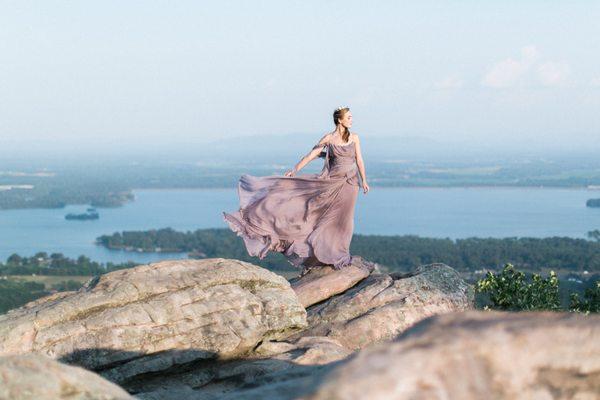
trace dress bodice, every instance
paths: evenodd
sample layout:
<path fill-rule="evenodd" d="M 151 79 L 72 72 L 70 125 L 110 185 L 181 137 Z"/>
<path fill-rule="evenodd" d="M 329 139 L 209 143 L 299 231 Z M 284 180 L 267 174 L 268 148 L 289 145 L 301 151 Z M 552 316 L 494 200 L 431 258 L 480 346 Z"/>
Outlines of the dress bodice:
<path fill-rule="evenodd" d="M 356 163 L 356 152 L 354 143 L 343 145 L 328 143 L 326 146 L 326 155 L 323 169 L 319 177 L 327 177 L 336 179 L 345 178 L 348 183 L 355 185 L 360 186 L 358 174 L 358 167 Z"/>
<path fill-rule="evenodd" d="M 329 158 L 332 163 L 341 163 L 346 164 L 355 162 L 355 147 L 354 143 L 349 144 L 345 145 L 340 145 L 328 143 L 328 152 L 330 152 Z"/>

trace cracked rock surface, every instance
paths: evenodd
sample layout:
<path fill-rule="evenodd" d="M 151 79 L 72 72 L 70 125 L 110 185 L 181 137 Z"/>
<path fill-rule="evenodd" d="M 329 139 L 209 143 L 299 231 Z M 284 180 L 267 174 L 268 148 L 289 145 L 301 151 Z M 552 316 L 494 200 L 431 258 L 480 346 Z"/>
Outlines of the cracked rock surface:
<path fill-rule="evenodd" d="M 268 399 L 292 400 L 311 393 L 322 384 L 327 372 L 336 368 L 361 349 L 392 339 L 427 316 L 473 308 L 473 291 L 452 268 L 443 264 L 424 265 L 407 274 L 388 274 L 383 266 L 356 257 L 352 265 L 339 271 L 326 266 L 313 268 L 290 280 L 252 264 L 230 259 L 179 260 L 165 261 L 109 273 L 92 280 L 77 292 L 59 293 L 33 302 L 0 317 L 0 355 L 35 353 L 43 354 L 70 364 L 81 365 L 116 383 L 140 399 Z"/>
<path fill-rule="evenodd" d="M 350 350 L 356 350 L 380 341 L 390 340 L 415 323 L 429 316 L 443 313 L 473 309 L 474 294 L 472 287 L 463 281 L 455 270 L 444 264 L 430 264 L 420 266 L 410 273 L 372 274 L 346 290 L 321 302 L 307 308 L 308 316 L 308 328 L 290 336 L 289 341 L 306 335 L 315 336 L 324 336 L 335 339 Z"/>
<path fill-rule="evenodd" d="M 0 317 L 0 355 L 39 353 L 73 364 L 97 371 L 114 382 L 123 382 L 137 375 L 166 369 L 174 365 L 200 360 L 237 357 L 250 351 L 263 340 L 282 338 L 294 331 L 306 326 L 306 312 L 286 279 L 267 270 L 241 260 L 218 259 L 165 261 L 109 273 L 89 282 L 79 291 L 46 297 Z"/>
<path fill-rule="evenodd" d="M 147 400 L 180 398 L 209 400 L 240 399 L 252 400 L 273 399 L 286 400 L 297 399 L 318 387 L 326 373 L 334 369 L 361 348 L 395 337 L 416 322 L 431 315 L 472 308 L 473 294 L 470 286 L 465 283 L 453 269 L 443 264 L 424 265 L 407 274 L 386 274 L 376 265 L 360 260 L 358 264 L 339 270 L 326 267 L 312 269 L 307 273 L 291 280 L 291 285 L 303 303 L 308 305 L 308 327 L 283 339 L 263 340 L 251 356 L 218 365 L 211 363 L 195 367 L 167 378 L 161 375 L 151 382 L 147 378 L 134 388 L 130 387 L 138 397 Z"/>

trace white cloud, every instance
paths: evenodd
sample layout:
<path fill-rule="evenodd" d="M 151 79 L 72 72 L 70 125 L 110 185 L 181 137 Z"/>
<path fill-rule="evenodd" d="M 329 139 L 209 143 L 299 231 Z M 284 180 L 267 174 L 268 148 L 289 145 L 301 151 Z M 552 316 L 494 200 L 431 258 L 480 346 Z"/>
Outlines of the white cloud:
<path fill-rule="evenodd" d="M 593 78 L 590 83 L 591 85 L 596 87 L 600 87 L 600 77 L 595 77 L 597 78 Z"/>
<path fill-rule="evenodd" d="M 563 62 L 546 62 L 546 63 L 539 65 L 537 69 L 539 81 L 545 86 L 562 86 L 566 83 L 568 78 L 570 74 L 570 69 L 569 65 Z"/>
<path fill-rule="evenodd" d="M 538 57 L 538 52 L 536 46 L 526 46 L 521 49 L 521 55 L 520 59 L 509 58 L 496 64 L 487 72 L 482 81 L 482 85 L 497 88 L 508 87 L 513 85 L 516 83 L 523 77 L 536 61 Z"/>
<path fill-rule="evenodd" d="M 568 82 L 571 74 L 571 70 L 569 64 L 565 62 L 561 62 L 540 60 L 540 54 L 535 46 L 526 46 L 521 49 L 521 57 L 518 59 L 508 58 L 494 65 L 487 73 L 482 80 L 482 85 L 495 88 L 502 88 L 511 87 L 524 84 L 539 84 L 549 87 L 558 87 L 565 86 Z"/>
<path fill-rule="evenodd" d="M 462 88 L 464 83 L 462 79 L 459 78 L 454 76 L 450 76 L 435 84 L 435 88 L 440 89 L 458 89 Z"/>

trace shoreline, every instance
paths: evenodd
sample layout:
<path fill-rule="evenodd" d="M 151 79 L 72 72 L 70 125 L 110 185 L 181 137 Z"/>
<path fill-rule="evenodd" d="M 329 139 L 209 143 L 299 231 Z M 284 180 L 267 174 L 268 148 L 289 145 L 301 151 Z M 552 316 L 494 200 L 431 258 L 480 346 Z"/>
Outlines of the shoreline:
<path fill-rule="evenodd" d="M 592 198 L 600 198 L 600 187 L 576 186 L 532 186 L 510 185 L 464 185 L 442 186 L 438 185 L 426 186 L 421 185 L 415 186 L 376 186 L 371 186 L 372 189 L 381 190 L 454 190 L 460 189 L 463 190 L 471 189 L 476 190 L 486 189 L 491 190 L 515 189 L 530 190 L 550 190 L 573 191 L 580 191 L 589 192 Z M 158 188 L 131 188 L 126 190 L 133 194 L 133 199 L 128 199 L 121 204 L 108 206 L 97 205 L 92 207 L 100 209 L 109 208 L 120 208 L 137 200 L 136 192 L 141 192 L 194 191 L 237 191 L 237 185 L 233 185 L 229 187 L 180 187 Z M 19 210 L 37 210 L 64 209 L 69 206 L 91 206 L 90 203 L 67 203 L 61 207 L 22 207 L 0 208 L 0 212 L 4 211 Z M 597 197 L 595 193 L 599 194 Z"/>

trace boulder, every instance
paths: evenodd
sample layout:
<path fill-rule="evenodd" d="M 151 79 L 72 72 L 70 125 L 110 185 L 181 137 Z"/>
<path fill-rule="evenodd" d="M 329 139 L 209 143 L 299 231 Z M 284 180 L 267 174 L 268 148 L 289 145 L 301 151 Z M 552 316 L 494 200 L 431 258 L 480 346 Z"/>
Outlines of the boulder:
<path fill-rule="evenodd" d="M 375 264 L 367 261 L 358 256 L 355 256 L 351 265 L 341 269 L 337 270 L 330 266 L 325 266 L 309 269 L 301 276 L 290 280 L 290 284 L 296 293 L 302 305 L 307 307 L 345 291 L 367 277 L 375 269 Z"/>
<path fill-rule="evenodd" d="M 356 350 L 381 341 L 390 340 L 420 320 L 436 314 L 473 309 L 474 293 L 472 286 L 465 283 L 455 270 L 444 264 L 430 264 L 418 267 L 412 273 L 372 274 L 351 288 L 326 300 L 308 308 L 308 328 L 291 335 L 285 340 L 292 341 L 304 336 L 323 336 L 335 339 L 349 350 Z"/>
<path fill-rule="evenodd" d="M 271 341 L 263 343 L 255 349 L 256 354 L 264 357 L 268 356 L 273 359 L 283 360 L 302 365 L 318 365 L 325 364 L 343 359 L 351 355 L 353 352 L 347 349 L 336 340 L 331 338 L 319 336 L 303 336 L 293 342 L 275 342 Z"/>
<path fill-rule="evenodd" d="M 230 399 L 295 399 L 302 395 L 309 394 L 325 373 L 335 367 L 337 363 L 349 356 L 351 352 L 332 339 L 319 337 L 304 337 L 293 344 L 278 342 L 265 342 L 256 349 L 256 354 L 243 358 L 220 361 L 215 360 L 179 370 L 170 370 L 166 373 L 141 376 L 139 380 L 128 382 L 126 388 L 130 393 L 135 394 L 137 398 L 148 400 L 211 399 L 217 400 Z"/>
<path fill-rule="evenodd" d="M 328 372 L 343 364 L 355 351 L 394 337 L 418 321 L 430 315 L 471 308 L 473 301 L 472 288 L 464 282 L 452 268 L 442 264 L 425 265 L 408 274 L 386 274 L 383 267 L 356 257 L 353 265 L 338 271 L 326 266 L 310 269 L 290 282 L 267 270 L 242 261 L 223 259 L 183 260 L 165 261 L 109 273 L 89 282 L 80 291 L 58 294 L 37 300 L 0 317 L 0 354 L 40 353 L 91 369 L 119 385 L 140 399 L 296 399 L 312 393 Z"/>
<path fill-rule="evenodd" d="M 483 399 L 598 399 L 600 392 L 600 316 L 558 312 L 524 312 L 520 313 L 472 311 L 434 316 L 420 322 L 390 343 L 381 343 L 354 354 L 323 378 L 323 382 L 313 394 L 301 397 L 305 400 L 330 400 L 353 399 L 366 395 L 371 400 L 418 399 L 438 400 L 445 399 L 478 400 Z"/>
<path fill-rule="evenodd" d="M 29 354 L 14 356 L 0 357 L 0 400 L 109 400 L 124 400 L 135 399 L 124 390 L 94 373 L 81 368 L 62 364 L 48 357 L 40 355 Z"/>
<path fill-rule="evenodd" d="M 219 363 L 212 362 L 196 365 L 181 372 L 156 375 L 151 381 L 147 375 L 138 382 L 130 382 L 126 388 L 138 397 L 145 399 L 261 399 L 265 398 L 282 400 L 295 399 L 310 392 L 320 381 L 322 375 L 362 347 L 393 337 L 416 321 L 432 314 L 452 311 L 472 307 L 472 288 L 465 283 L 451 267 L 439 264 L 421 266 L 409 274 L 387 274 L 375 273 L 379 268 L 370 268 L 369 263 L 365 262 L 366 267 L 353 266 L 337 271 L 327 267 L 314 268 L 290 282 L 295 290 L 321 287 L 330 294 L 335 291 L 327 289 L 327 284 L 336 285 L 337 294 L 308 308 L 309 318 L 309 327 L 282 339 L 263 340 L 253 351 L 242 359 Z M 337 276 L 345 271 L 354 276 L 365 274 L 361 269 L 374 271 L 368 277 L 348 288 L 355 278 L 347 279 Z M 357 327 L 361 328 L 359 332 L 351 331 Z"/>
<path fill-rule="evenodd" d="M 79 291 L 38 300 L 0 317 L 0 355 L 39 353 L 97 371 L 114 382 L 122 383 L 140 374 L 162 371 L 175 366 L 203 360 L 235 358 L 250 352 L 264 340 L 286 338 L 290 333 L 306 327 L 306 312 L 286 279 L 265 269 L 243 261 L 215 258 L 214 259 L 165 261 L 108 273 L 89 282 Z"/>

